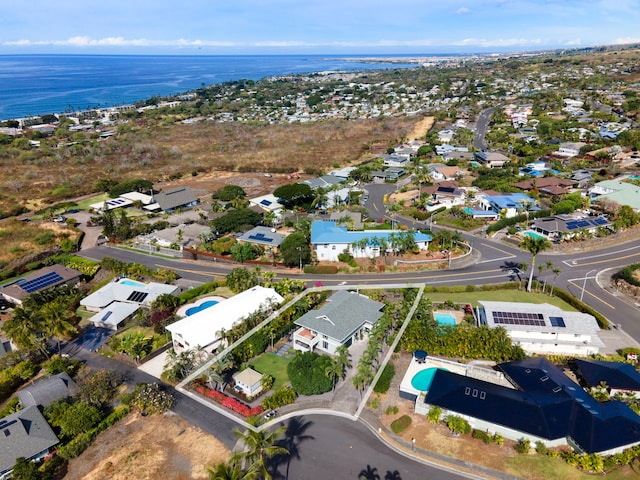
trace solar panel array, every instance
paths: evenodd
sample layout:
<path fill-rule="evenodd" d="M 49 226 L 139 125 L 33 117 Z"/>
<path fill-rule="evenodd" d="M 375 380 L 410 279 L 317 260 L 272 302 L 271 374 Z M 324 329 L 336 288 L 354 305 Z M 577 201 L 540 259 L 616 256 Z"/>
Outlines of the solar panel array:
<path fill-rule="evenodd" d="M 260 204 L 265 206 L 269 206 L 273 203 L 272 202 L 266 199 L 264 199 L 260 201 Z"/>
<path fill-rule="evenodd" d="M 610 223 L 605 219 L 603 218 L 594 218 L 596 219 L 582 220 L 576 220 L 567 222 L 567 229 L 571 230 L 581 228 L 585 228 L 595 226 L 597 227 L 607 225 Z"/>
<path fill-rule="evenodd" d="M 273 239 L 265 236 L 265 234 L 261 233 L 256 233 L 256 234 L 248 236 L 248 239 L 270 243 L 274 240 Z"/>
<path fill-rule="evenodd" d="M 127 202 L 127 200 L 118 198 L 118 199 L 109 200 L 105 203 L 110 206 L 117 206 L 122 204 L 123 203 Z"/>
<path fill-rule="evenodd" d="M 101 318 L 101 321 L 104 322 L 111 316 L 113 312 L 111 311 L 107 311 L 105 315 Z"/>
<path fill-rule="evenodd" d="M 561 317 L 554 316 L 550 316 L 549 319 L 552 326 L 557 327 L 566 327 L 566 325 L 563 318 Z"/>
<path fill-rule="evenodd" d="M 136 303 L 142 303 L 148 295 L 148 292 L 134 291 L 128 296 L 127 301 L 135 302 Z"/>
<path fill-rule="evenodd" d="M 20 284 L 20 288 L 21 288 L 28 293 L 31 293 L 45 288 L 49 286 L 57 283 L 62 281 L 63 279 L 57 272 L 51 272 L 31 280 L 24 282 Z"/>
<path fill-rule="evenodd" d="M 497 324 L 519 325 L 536 326 L 545 326 L 544 315 L 537 313 L 504 312 L 496 311 L 493 314 L 493 321 Z"/>

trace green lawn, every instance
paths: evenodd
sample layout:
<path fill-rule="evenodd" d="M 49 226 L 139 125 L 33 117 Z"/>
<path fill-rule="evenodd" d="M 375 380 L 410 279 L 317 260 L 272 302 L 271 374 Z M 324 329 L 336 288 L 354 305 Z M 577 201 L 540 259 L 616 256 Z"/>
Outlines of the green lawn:
<path fill-rule="evenodd" d="M 518 455 L 505 460 L 505 466 L 508 472 L 521 478 L 528 480 L 544 480 L 554 478 L 561 478 L 564 480 L 584 480 L 596 478 L 603 475 L 588 474 L 575 467 L 570 466 L 560 458 L 553 459 L 546 456 L 538 455 Z M 634 470 L 629 466 L 622 466 L 607 473 L 605 478 L 610 479 L 620 480 L 638 477 Z"/>
<path fill-rule="evenodd" d="M 548 303 L 567 311 L 577 311 L 576 309 L 557 297 L 535 292 L 528 293 L 522 290 L 497 290 L 495 291 L 482 291 L 454 293 L 424 293 L 425 296 L 435 302 L 442 302 L 449 300 L 458 303 L 469 303 L 476 307 L 478 300 L 509 302 L 532 303 Z"/>
<path fill-rule="evenodd" d="M 289 383 L 289 378 L 287 372 L 288 361 L 272 353 L 267 352 L 262 355 L 252 362 L 251 361 L 250 366 L 260 373 L 272 375 L 275 379 L 273 390 L 277 390 L 283 386 Z"/>
<path fill-rule="evenodd" d="M 105 193 L 98 195 L 88 198 L 82 200 L 76 203 L 78 204 L 77 208 L 81 210 L 89 210 L 91 204 L 100 203 L 104 203 L 104 201 L 109 200 L 109 196 Z"/>

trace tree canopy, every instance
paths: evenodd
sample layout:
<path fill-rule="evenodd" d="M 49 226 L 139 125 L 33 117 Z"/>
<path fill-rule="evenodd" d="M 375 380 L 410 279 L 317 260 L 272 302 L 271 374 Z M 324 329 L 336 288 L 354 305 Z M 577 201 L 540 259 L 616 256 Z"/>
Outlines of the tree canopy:
<path fill-rule="evenodd" d="M 262 215 L 250 209 L 243 208 L 236 210 L 231 210 L 226 214 L 211 221 L 211 227 L 220 234 L 224 234 L 229 232 L 241 230 L 244 227 L 252 227 L 258 225 L 262 219 Z"/>
<path fill-rule="evenodd" d="M 297 266 L 301 262 L 304 264 L 309 263 L 311 259 L 311 251 L 307 240 L 302 233 L 292 233 L 286 237 L 280 246 L 280 252 L 284 263 L 289 266 Z"/>
<path fill-rule="evenodd" d="M 235 185 L 227 185 L 216 191 L 212 193 L 212 197 L 215 201 L 217 199 L 223 201 L 228 202 L 238 198 L 243 198 L 247 195 L 243 188 L 239 186 Z"/>
<path fill-rule="evenodd" d="M 314 352 L 299 353 L 288 363 L 287 370 L 292 387 L 299 395 L 314 395 L 323 393 L 332 389 L 333 385 L 332 379 L 326 373 L 327 369 L 332 363 L 332 359 L 325 355 L 319 355 Z"/>
<path fill-rule="evenodd" d="M 294 184 L 284 185 L 274 190 L 273 194 L 282 201 L 289 206 L 298 206 L 311 203 L 314 199 L 314 195 L 310 185 L 296 183 Z"/>

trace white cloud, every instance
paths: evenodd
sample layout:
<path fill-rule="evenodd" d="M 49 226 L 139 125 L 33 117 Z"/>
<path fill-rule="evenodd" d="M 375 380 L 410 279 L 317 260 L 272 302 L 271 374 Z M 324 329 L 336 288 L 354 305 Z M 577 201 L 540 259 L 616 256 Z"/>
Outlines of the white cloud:
<path fill-rule="evenodd" d="M 455 14 L 458 15 L 463 15 L 471 13 L 471 11 L 469 8 L 465 7 L 460 7 L 460 8 L 456 10 Z"/>
<path fill-rule="evenodd" d="M 543 43 L 540 39 L 526 39 L 522 38 L 498 39 L 491 40 L 474 38 L 469 38 L 458 41 L 455 41 L 450 44 L 460 46 L 469 46 L 492 47 L 507 47 L 518 46 L 539 45 Z"/>
<path fill-rule="evenodd" d="M 582 40 L 579 38 L 574 38 L 576 39 L 569 40 L 565 42 L 565 45 L 570 46 L 577 46 L 582 45 Z"/>
<path fill-rule="evenodd" d="M 629 44 L 640 43 L 640 37 L 628 37 L 624 38 L 619 38 L 614 40 L 612 44 L 620 45 Z"/>

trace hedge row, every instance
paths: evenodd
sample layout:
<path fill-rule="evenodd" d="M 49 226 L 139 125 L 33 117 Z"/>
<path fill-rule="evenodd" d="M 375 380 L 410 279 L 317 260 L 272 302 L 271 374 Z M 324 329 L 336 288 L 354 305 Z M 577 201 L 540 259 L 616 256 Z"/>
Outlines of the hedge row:
<path fill-rule="evenodd" d="M 395 371 L 393 364 L 387 363 L 382 373 L 374 387 L 374 392 L 382 394 L 387 392 L 389 390 Z"/>
<path fill-rule="evenodd" d="M 200 296 L 211 292 L 217 289 L 221 285 L 220 282 L 212 281 L 190 289 L 178 295 L 177 298 L 179 299 L 181 306 Z"/>
<path fill-rule="evenodd" d="M 304 267 L 304 273 L 309 274 L 338 274 L 338 267 L 334 265 L 308 265 Z"/>
<path fill-rule="evenodd" d="M 618 277 L 624 280 L 628 283 L 635 286 L 640 287 L 640 282 L 634 276 L 635 271 L 640 270 L 640 263 L 635 263 L 637 264 L 632 264 L 624 268 L 618 272 L 617 277 Z"/>
<path fill-rule="evenodd" d="M 524 222 L 528 219 L 542 218 L 550 216 L 551 212 L 550 210 L 541 210 L 534 212 L 530 212 L 528 217 L 524 214 L 519 215 L 509 218 L 504 218 L 499 220 L 495 223 L 486 228 L 487 233 L 492 233 L 500 230 L 504 228 L 518 224 Z"/>

